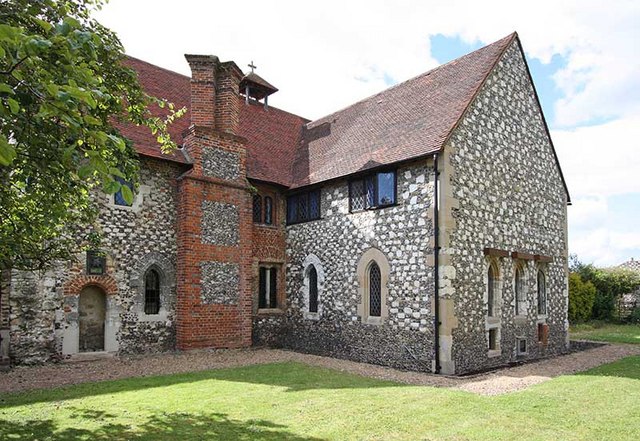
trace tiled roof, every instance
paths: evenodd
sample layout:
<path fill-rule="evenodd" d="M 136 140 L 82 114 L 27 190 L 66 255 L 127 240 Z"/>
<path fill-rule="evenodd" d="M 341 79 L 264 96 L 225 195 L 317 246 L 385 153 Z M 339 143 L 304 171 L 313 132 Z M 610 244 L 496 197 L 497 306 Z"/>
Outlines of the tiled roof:
<path fill-rule="evenodd" d="M 623 263 L 619 265 L 619 268 L 622 268 L 640 272 L 640 260 L 638 260 L 631 258 L 630 260 Z"/>
<path fill-rule="evenodd" d="M 291 162 L 300 140 L 303 126 L 308 120 L 270 106 L 267 111 L 262 105 L 255 104 L 245 105 L 243 97 L 241 102 L 240 127 L 238 135 L 247 138 L 247 171 L 248 177 L 287 186 L 291 184 Z M 136 71 L 143 87 L 148 94 L 166 99 L 175 104 L 176 108 L 187 107 L 187 113 L 170 125 L 170 133 L 175 143 L 182 144 L 182 132 L 190 126 L 190 115 L 188 111 L 190 103 L 190 78 L 129 56 L 124 63 Z M 180 150 L 170 155 L 164 155 L 160 150 L 155 138 L 146 127 L 138 127 L 128 124 L 119 126 L 122 134 L 134 142 L 137 150 L 141 155 L 161 158 L 182 163 L 189 163 Z"/>
<path fill-rule="evenodd" d="M 261 105 L 253 103 L 246 105 L 242 97 L 239 135 L 247 139 L 247 174 L 250 178 L 296 188 L 349 175 L 372 168 L 425 156 L 441 149 L 446 140 L 477 93 L 500 56 L 516 37 L 515 33 L 494 43 L 339 111 L 313 122 L 270 106 L 267 110 Z M 142 85 L 148 93 L 171 101 L 179 108 L 190 104 L 190 78 L 164 69 L 129 56 L 125 63 L 137 71 Z M 153 136 L 145 129 L 128 125 L 121 127 L 123 134 L 133 140 L 140 154 L 185 163 L 189 162 L 179 150 L 169 157 L 161 153 Z M 190 116 L 188 112 L 169 129 L 177 144 L 182 143 L 182 132 L 190 125 Z"/>
<path fill-rule="evenodd" d="M 299 187 L 325 181 L 383 165 L 395 163 L 427 155 L 440 149 L 504 51 L 516 37 L 515 33 L 494 43 L 393 87 L 330 115 L 307 124 L 304 142 L 299 151 L 293 168 L 293 187 Z"/>

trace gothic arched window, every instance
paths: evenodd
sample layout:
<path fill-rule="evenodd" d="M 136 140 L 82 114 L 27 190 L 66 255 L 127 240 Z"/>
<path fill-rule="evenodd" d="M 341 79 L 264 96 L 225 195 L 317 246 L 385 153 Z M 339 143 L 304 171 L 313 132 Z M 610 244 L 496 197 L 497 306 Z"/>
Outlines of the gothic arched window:
<path fill-rule="evenodd" d="M 369 273 L 369 285 L 368 283 L 369 291 L 369 316 L 376 317 L 381 317 L 381 276 L 380 269 L 377 263 L 375 261 L 370 264 Z"/>
<path fill-rule="evenodd" d="M 309 295 L 309 312 L 314 313 L 318 313 L 318 279 L 317 272 L 315 266 L 311 265 L 308 271 Z"/>
<path fill-rule="evenodd" d="M 145 286 L 144 309 L 145 314 L 153 315 L 159 313 L 160 307 L 160 277 L 158 273 L 155 269 L 149 269 L 145 275 Z"/>
<path fill-rule="evenodd" d="M 518 266 L 515 271 L 514 285 L 515 287 L 515 315 L 526 315 L 526 305 L 524 279 L 523 269 Z"/>

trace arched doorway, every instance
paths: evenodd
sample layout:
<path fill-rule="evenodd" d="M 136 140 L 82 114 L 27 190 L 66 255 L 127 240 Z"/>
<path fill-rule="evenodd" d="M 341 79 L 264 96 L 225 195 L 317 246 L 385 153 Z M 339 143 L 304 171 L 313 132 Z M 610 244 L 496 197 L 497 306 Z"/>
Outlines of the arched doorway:
<path fill-rule="evenodd" d="M 96 286 L 87 286 L 80 292 L 78 309 L 79 319 L 79 352 L 87 352 L 104 351 L 105 347 L 105 328 L 106 306 L 106 296 L 103 290 Z"/>

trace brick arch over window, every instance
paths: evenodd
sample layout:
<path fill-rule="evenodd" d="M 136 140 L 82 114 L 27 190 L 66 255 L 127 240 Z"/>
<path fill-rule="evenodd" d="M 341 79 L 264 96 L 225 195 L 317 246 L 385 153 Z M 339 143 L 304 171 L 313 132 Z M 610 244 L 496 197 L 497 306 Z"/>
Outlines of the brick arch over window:
<path fill-rule="evenodd" d="M 133 266 L 130 273 L 130 285 L 135 291 L 135 309 L 138 314 L 139 320 L 146 321 L 159 321 L 166 320 L 170 312 L 172 312 L 175 301 L 175 267 L 171 260 L 166 256 L 157 252 L 151 252 L 139 259 Z M 146 314 L 144 310 L 145 302 L 145 277 L 149 270 L 154 270 L 159 277 L 160 293 L 160 308 L 158 314 Z"/>
<path fill-rule="evenodd" d="M 117 284 L 114 278 L 108 275 L 80 275 L 71 279 L 64 284 L 64 292 L 65 296 L 79 296 L 82 289 L 88 286 L 96 286 L 103 290 L 107 296 L 118 294 L 118 289 Z"/>
<path fill-rule="evenodd" d="M 322 316 L 323 304 L 322 300 L 323 296 L 325 276 L 325 272 L 321 260 L 314 254 L 309 254 L 305 259 L 303 263 L 303 276 L 302 295 L 304 304 L 303 307 L 303 314 L 306 319 L 317 320 Z M 317 312 L 310 312 L 310 274 L 312 267 L 316 270 L 317 300 Z"/>
<path fill-rule="evenodd" d="M 358 306 L 358 313 L 363 323 L 381 325 L 388 316 L 388 306 L 387 302 L 388 296 L 388 282 L 390 271 L 390 266 L 387 258 L 381 251 L 375 248 L 371 248 L 363 253 L 357 265 L 358 292 L 360 297 L 360 302 Z M 371 287 L 371 270 L 373 262 L 378 266 L 380 279 L 380 316 L 371 316 L 370 296 L 372 287 L 377 290 L 377 286 Z M 377 271 L 376 273 L 376 283 L 377 281 Z"/>

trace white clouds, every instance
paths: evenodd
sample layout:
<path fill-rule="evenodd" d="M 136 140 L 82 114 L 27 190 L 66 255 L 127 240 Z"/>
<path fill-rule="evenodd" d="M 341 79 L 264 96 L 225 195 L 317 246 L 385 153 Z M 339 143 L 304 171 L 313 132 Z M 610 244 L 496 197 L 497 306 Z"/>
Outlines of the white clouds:
<path fill-rule="evenodd" d="M 602 197 L 619 194 L 634 193 L 640 193 L 640 116 L 635 116 L 595 126 L 582 127 L 571 130 L 562 130 L 552 131 L 552 136 L 571 194 L 575 197 L 596 195 Z"/>

